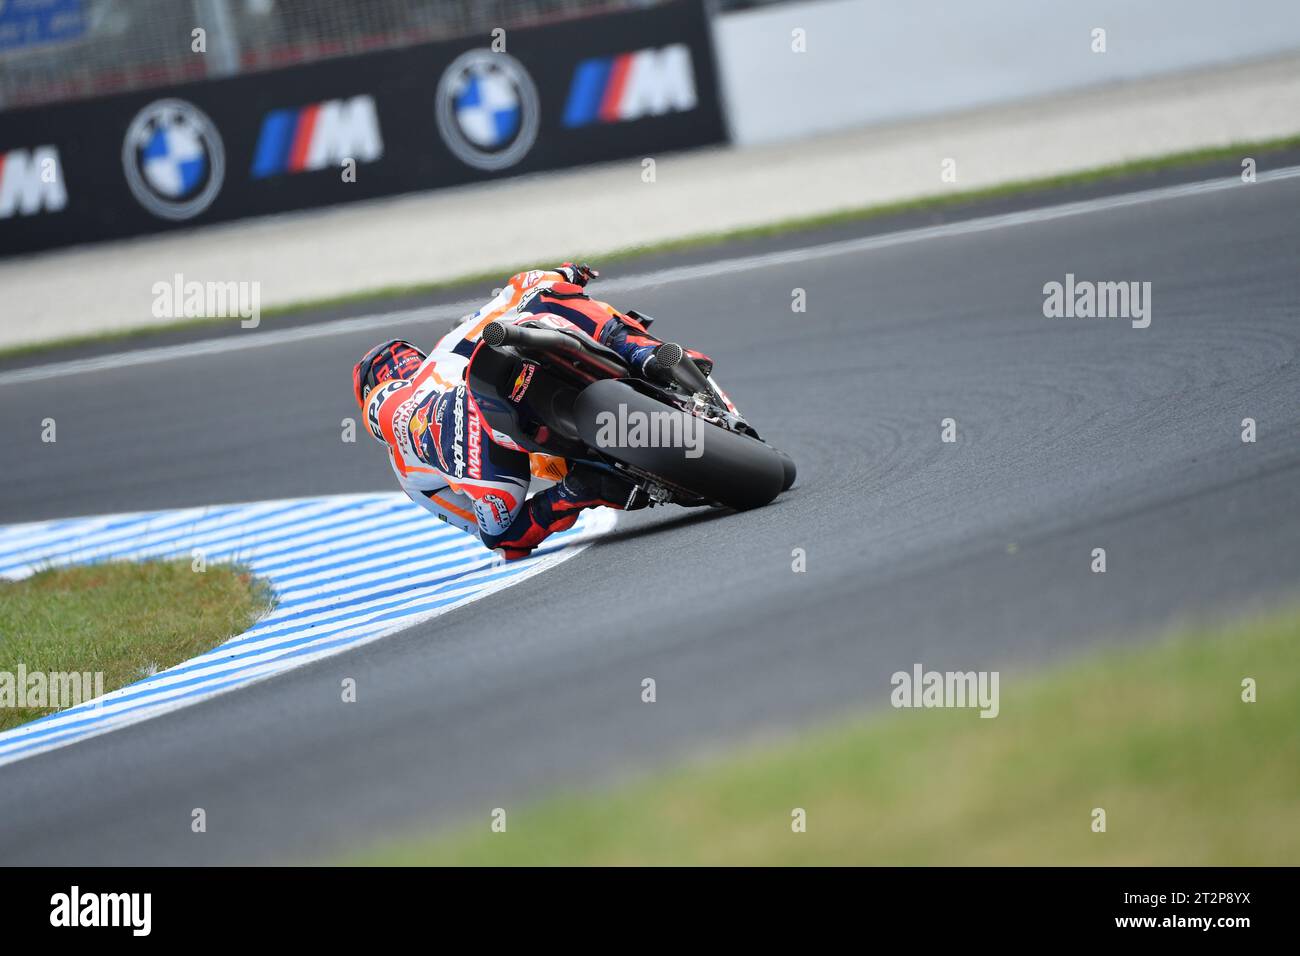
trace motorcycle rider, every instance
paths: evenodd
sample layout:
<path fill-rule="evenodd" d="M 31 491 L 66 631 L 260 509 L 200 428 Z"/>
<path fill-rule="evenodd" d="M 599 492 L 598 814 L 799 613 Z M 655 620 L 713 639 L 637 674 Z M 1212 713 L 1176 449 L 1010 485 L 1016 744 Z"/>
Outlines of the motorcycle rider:
<path fill-rule="evenodd" d="M 446 334 L 427 356 L 410 342 L 395 339 L 372 348 L 353 369 L 353 389 L 370 434 L 387 447 L 391 464 L 405 493 L 441 519 L 478 537 L 510 561 L 525 557 L 549 535 L 573 526 L 582 509 L 603 506 L 631 510 L 649 503 L 636 486 L 602 470 L 541 455 L 530 455 L 509 437 L 489 427 L 465 381 L 465 372 L 483 329 L 495 319 L 510 322 L 537 315 L 560 327 L 574 326 L 618 353 L 636 371 L 643 372 L 659 343 L 638 320 L 586 295 L 584 286 L 599 274 L 588 266 L 567 263 L 552 271 L 533 270 L 514 275 L 493 299 Z M 533 472 L 557 483 L 529 498 L 527 494 Z"/>

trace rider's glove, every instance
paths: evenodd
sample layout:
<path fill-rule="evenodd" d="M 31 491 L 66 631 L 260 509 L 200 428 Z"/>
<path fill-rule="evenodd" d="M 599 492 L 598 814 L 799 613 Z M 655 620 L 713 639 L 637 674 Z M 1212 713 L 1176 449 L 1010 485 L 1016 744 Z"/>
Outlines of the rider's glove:
<path fill-rule="evenodd" d="M 635 371 L 646 380 L 660 384 L 669 384 L 673 382 L 673 378 L 670 372 L 660 366 L 655 361 L 654 348 L 647 348 L 644 353 L 631 363 Z"/>
<path fill-rule="evenodd" d="M 590 279 L 598 277 L 600 273 L 585 263 L 564 263 L 556 271 L 565 277 L 566 281 L 584 287 Z"/>

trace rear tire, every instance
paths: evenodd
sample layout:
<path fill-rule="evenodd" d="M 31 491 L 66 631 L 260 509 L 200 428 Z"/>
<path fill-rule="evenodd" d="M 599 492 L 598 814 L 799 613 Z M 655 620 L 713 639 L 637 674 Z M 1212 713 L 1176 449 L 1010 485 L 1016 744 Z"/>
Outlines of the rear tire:
<path fill-rule="evenodd" d="M 796 465 L 792 457 L 783 451 L 774 448 L 774 450 L 781 459 L 784 472 L 782 492 L 789 490 L 795 482 L 797 475 L 797 470 Z"/>
<path fill-rule="evenodd" d="M 658 401 L 617 380 L 602 380 L 585 387 L 575 402 L 574 417 L 581 440 L 610 457 L 662 478 L 665 482 L 737 511 L 768 505 L 793 479 L 793 461 L 782 453 L 757 440 L 704 422 Z M 637 421 L 660 424 L 649 435 L 699 436 L 697 448 L 620 444 L 619 422 L 629 429 Z M 698 457 L 688 457 L 687 451 L 699 450 Z"/>

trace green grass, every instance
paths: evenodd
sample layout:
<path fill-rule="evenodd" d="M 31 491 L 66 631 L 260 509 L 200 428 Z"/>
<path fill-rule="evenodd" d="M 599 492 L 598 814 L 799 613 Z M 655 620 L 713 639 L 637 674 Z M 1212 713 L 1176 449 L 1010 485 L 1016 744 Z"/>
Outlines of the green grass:
<path fill-rule="evenodd" d="M 982 720 L 974 710 L 902 710 L 830 727 L 594 795 L 561 797 L 532 808 L 510 808 L 506 833 L 490 833 L 488 807 L 472 826 L 373 849 L 347 861 L 374 864 L 833 864 L 1073 864 L 1237 865 L 1300 864 L 1300 619 L 1300 610 L 1179 634 L 1135 651 L 1109 651 L 1038 676 L 1002 674 L 1000 716 Z M 1258 681 L 1258 702 L 1241 701 L 1243 677 Z M 807 833 L 791 832 L 791 809 L 807 811 Z M 1091 832 L 1094 807 L 1107 811 L 1107 832 Z"/>
<path fill-rule="evenodd" d="M 212 565 L 198 574 L 187 560 L 175 562 L 117 562 L 43 571 L 18 582 L 0 582 L 0 673 L 17 675 L 20 663 L 27 672 L 102 672 L 105 693 L 203 652 L 248 627 L 270 604 L 269 590 L 240 566 Z M 51 713 L 43 709 L 0 706 L 0 731 Z"/>
<path fill-rule="evenodd" d="M 1192 150 L 1154 158 L 1131 161 L 1068 174 L 1006 183 L 983 189 L 954 192 L 803 217 L 791 218 L 756 226 L 694 234 L 671 240 L 610 250 L 572 250 L 569 257 L 576 261 L 589 261 L 604 269 L 647 255 L 701 249 L 735 242 L 809 231 L 869 219 L 924 210 L 935 210 L 960 204 L 1079 185 L 1184 166 L 1262 155 L 1300 146 L 1300 135 L 1279 139 Z M 434 282 L 377 287 L 337 296 L 301 301 L 262 310 L 263 321 L 314 310 L 366 302 L 382 309 L 387 301 L 475 285 L 493 286 L 512 274 L 549 263 L 504 263 L 497 268 Z M 228 323 L 232 319 L 194 319 L 0 348 L 0 358 L 30 355 L 73 346 L 127 340 L 139 336 Z"/>

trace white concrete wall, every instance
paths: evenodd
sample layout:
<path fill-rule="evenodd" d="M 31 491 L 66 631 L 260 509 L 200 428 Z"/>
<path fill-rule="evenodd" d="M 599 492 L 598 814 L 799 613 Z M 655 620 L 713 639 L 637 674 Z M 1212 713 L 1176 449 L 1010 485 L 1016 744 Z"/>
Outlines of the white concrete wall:
<path fill-rule="evenodd" d="M 1242 4 L 1213 0 L 926 0 L 816 0 L 735 13 L 716 18 L 714 28 L 723 88 L 735 142 L 745 144 L 773 141 L 895 120 L 914 118 L 1201 67 L 1265 57 L 1300 49 L 1300 0 L 1254 0 Z M 1092 30 L 1105 28 L 1107 52 L 1092 53 Z M 806 53 L 792 51 L 793 30 L 805 30 Z"/>

